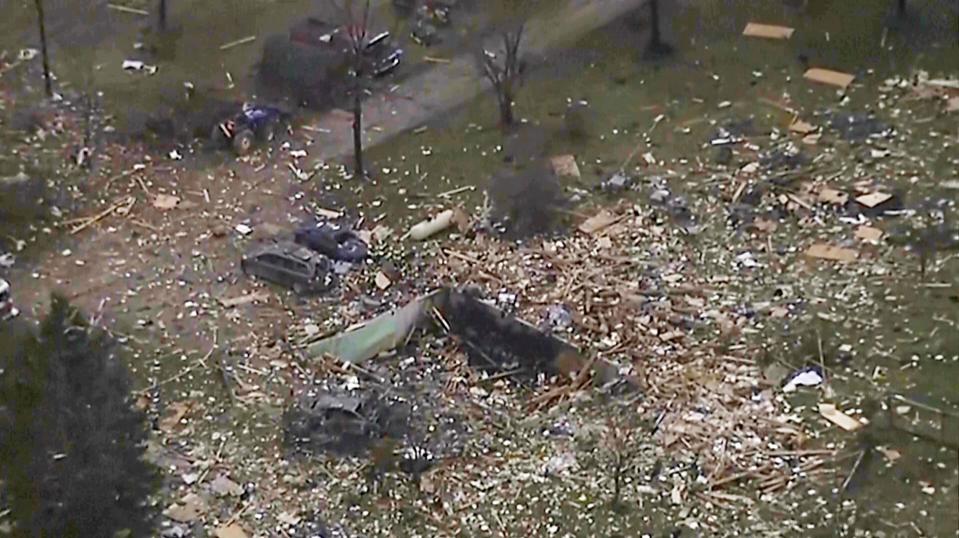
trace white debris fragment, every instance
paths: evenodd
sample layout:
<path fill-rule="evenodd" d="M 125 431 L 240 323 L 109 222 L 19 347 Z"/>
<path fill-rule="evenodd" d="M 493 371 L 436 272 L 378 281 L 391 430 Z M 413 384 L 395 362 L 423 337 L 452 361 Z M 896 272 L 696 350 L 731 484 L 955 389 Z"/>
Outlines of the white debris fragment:
<path fill-rule="evenodd" d="M 795 392 L 798 387 L 814 387 L 820 385 L 823 381 L 823 377 L 817 369 L 810 368 L 799 372 L 787 381 L 782 390 L 787 393 Z"/>

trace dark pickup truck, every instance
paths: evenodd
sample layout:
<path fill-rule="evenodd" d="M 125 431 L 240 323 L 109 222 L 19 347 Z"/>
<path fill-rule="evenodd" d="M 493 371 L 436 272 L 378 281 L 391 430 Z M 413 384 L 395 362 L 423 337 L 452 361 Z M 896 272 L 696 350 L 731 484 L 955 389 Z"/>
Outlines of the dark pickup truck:
<path fill-rule="evenodd" d="M 298 103 L 317 108 L 334 104 L 339 93 L 346 88 L 351 69 L 349 37 L 343 28 L 315 18 L 308 18 L 291 27 L 287 35 L 276 35 L 269 37 L 265 43 L 258 73 L 262 84 L 295 98 Z M 376 78 L 391 74 L 401 65 L 403 51 L 395 46 L 390 32 L 372 30 L 366 45 L 367 72 Z"/>

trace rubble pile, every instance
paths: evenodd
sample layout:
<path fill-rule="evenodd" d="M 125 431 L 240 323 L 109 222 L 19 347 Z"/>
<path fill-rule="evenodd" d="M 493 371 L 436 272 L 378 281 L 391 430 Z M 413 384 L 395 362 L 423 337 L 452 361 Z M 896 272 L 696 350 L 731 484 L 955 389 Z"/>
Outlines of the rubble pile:
<path fill-rule="evenodd" d="M 440 280 L 485 286 L 494 298 L 499 291 L 516 293 L 516 317 L 536 322 L 547 317 L 549 307 L 560 304 L 571 313 L 572 325 L 560 333 L 587 355 L 615 365 L 620 375 L 633 381 L 639 390 L 634 411 L 652 426 L 650 433 L 677 458 L 696 462 L 708 478 L 707 487 L 740 473 L 783 486 L 787 481 L 771 481 L 775 475 L 790 475 L 789 466 L 769 455 L 802 449 L 802 429 L 791 424 L 777 386 L 765 380 L 757 351 L 743 344 L 738 337 L 743 329 L 755 324 L 751 317 L 726 306 L 734 302 L 714 275 L 698 273 L 692 260 L 685 259 L 683 237 L 658 223 L 653 210 L 628 203 L 604 213 L 608 225 L 591 233 L 529 243 L 523 246 L 481 237 L 472 244 L 452 246 L 443 250 L 445 265 L 438 271 Z M 551 406 L 575 397 L 573 391 L 552 394 Z M 546 386 L 540 392 L 550 395 L 554 386 Z"/>

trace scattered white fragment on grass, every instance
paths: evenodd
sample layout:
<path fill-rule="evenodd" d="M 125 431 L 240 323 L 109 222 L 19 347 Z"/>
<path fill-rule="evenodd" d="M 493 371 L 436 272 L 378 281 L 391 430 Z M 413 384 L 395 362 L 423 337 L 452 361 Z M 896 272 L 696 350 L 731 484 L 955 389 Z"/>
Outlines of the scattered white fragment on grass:
<path fill-rule="evenodd" d="M 783 391 L 787 393 L 795 392 L 798 387 L 812 387 L 820 385 L 823 381 L 822 375 L 816 369 L 808 369 L 799 372 L 790 379 L 783 387 Z"/>

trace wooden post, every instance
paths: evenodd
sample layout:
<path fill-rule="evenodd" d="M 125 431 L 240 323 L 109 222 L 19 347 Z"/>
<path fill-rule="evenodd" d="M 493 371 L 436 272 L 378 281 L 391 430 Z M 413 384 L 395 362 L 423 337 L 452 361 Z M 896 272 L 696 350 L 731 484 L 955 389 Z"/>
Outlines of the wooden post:
<path fill-rule="evenodd" d="M 48 49 L 45 28 L 45 19 L 43 7 L 43 0 L 35 0 L 35 3 L 38 16 L 38 22 L 41 44 L 43 70 L 45 82 L 45 91 L 48 98 L 53 96 L 51 79 L 49 67 Z"/>

